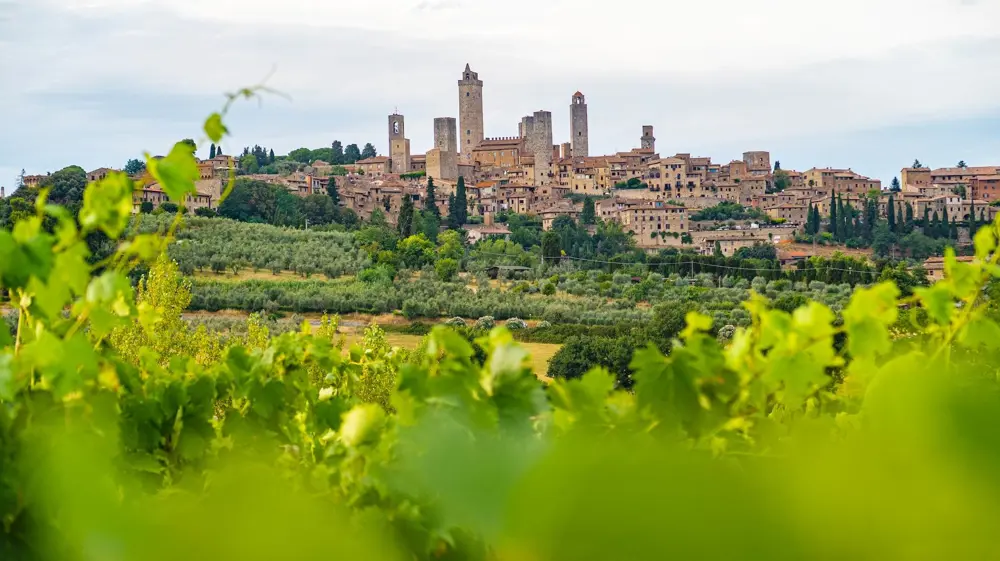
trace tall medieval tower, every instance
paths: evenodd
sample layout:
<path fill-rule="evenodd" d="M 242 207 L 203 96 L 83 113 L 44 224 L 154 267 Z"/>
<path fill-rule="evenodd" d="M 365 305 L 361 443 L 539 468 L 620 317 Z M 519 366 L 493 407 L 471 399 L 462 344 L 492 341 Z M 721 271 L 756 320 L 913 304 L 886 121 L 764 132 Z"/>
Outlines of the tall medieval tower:
<path fill-rule="evenodd" d="M 410 172 L 410 153 L 409 140 L 405 138 L 405 123 L 404 116 L 394 113 L 388 116 L 388 126 L 391 166 L 391 173 L 401 174 Z"/>
<path fill-rule="evenodd" d="M 585 157 L 589 156 L 588 112 L 585 97 L 581 92 L 577 91 L 572 97 L 570 109 L 572 154 L 573 157 Z"/>
<path fill-rule="evenodd" d="M 553 158 L 554 160 L 552 118 L 551 111 L 537 111 L 532 115 L 523 117 L 519 128 L 520 136 L 524 138 L 526 150 L 534 157 L 535 181 L 537 185 L 546 185 L 552 182 Z"/>
<path fill-rule="evenodd" d="M 483 87 L 483 82 L 478 78 L 478 74 L 472 71 L 467 63 L 462 78 L 458 82 L 459 89 L 460 151 L 463 157 L 471 160 L 473 150 L 484 138 Z"/>
<path fill-rule="evenodd" d="M 650 150 L 655 152 L 655 142 L 656 140 L 653 134 L 653 126 L 649 125 L 642 126 L 642 134 L 640 147 L 644 150 Z"/>

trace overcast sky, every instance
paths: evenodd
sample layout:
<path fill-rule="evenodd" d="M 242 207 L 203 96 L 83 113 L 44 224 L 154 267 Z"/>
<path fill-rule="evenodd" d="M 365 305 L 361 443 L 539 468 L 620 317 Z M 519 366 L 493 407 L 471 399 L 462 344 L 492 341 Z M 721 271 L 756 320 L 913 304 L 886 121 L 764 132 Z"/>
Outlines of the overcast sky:
<path fill-rule="evenodd" d="M 770 150 L 784 168 L 845 167 L 888 181 L 916 157 L 931 166 L 1000 164 L 1000 0 L 697 0 L 576 0 L 281 0 L 0 0 L 0 185 L 13 186 L 17 172 L 42 173 L 70 165 L 119 167 L 145 150 L 161 154 L 177 139 L 199 136 L 201 120 L 225 101 L 221 93 L 257 83 L 272 72 L 268 85 L 288 95 L 239 105 L 230 116 L 229 154 L 258 143 L 283 153 L 298 147 L 373 142 L 381 154 L 387 151 L 387 115 L 398 107 L 415 154 L 432 146 L 432 118 L 457 115 L 459 75 L 468 61 L 484 81 L 486 136 L 514 136 L 521 116 L 543 108 L 553 112 L 556 144 L 569 139 L 569 97 L 578 89 L 588 97 L 591 155 L 637 147 L 642 124 L 654 124 L 660 154 L 688 152 L 725 163 L 747 150 Z"/>

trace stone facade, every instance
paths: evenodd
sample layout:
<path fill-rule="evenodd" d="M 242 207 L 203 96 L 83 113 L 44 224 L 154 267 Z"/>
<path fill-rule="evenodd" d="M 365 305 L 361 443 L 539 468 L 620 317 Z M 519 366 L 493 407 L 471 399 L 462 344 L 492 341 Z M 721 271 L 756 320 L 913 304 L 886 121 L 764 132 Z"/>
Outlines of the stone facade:
<path fill-rule="evenodd" d="M 434 119 L 434 143 L 435 147 L 443 152 L 449 152 L 458 153 L 457 124 L 455 117 L 440 117 Z"/>
<path fill-rule="evenodd" d="M 524 140 L 526 151 L 533 156 L 533 162 L 535 182 L 540 185 L 550 184 L 553 179 L 553 132 L 551 111 L 537 111 L 531 116 L 523 117 L 520 126 L 521 135 Z"/>
<path fill-rule="evenodd" d="M 459 106 L 460 142 L 461 146 L 460 152 L 464 159 L 471 160 L 472 152 L 484 138 L 483 89 L 483 82 L 478 78 L 478 74 L 472 71 L 469 65 L 467 64 L 460 80 L 458 81 L 459 91 Z"/>
<path fill-rule="evenodd" d="M 749 174 L 754 176 L 767 175 L 772 172 L 769 152 L 765 151 L 750 151 L 743 154 L 743 161 L 746 163 Z"/>
<path fill-rule="evenodd" d="M 456 118 L 451 117 L 434 118 L 434 141 L 435 147 L 426 153 L 426 171 L 428 176 L 440 180 L 458 180 L 458 139 Z"/>
<path fill-rule="evenodd" d="M 572 96 L 570 108 L 572 155 L 574 157 L 585 157 L 589 156 L 589 143 L 588 112 L 585 97 L 582 93 L 578 91 Z"/>
<path fill-rule="evenodd" d="M 651 125 L 646 125 L 642 127 L 642 135 L 640 141 L 640 149 L 646 150 L 655 151 L 655 143 L 656 139 L 653 132 L 654 127 Z"/>
<path fill-rule="evenodd" d="M 403 115 L 395 113 L 388 116 L 388 126 L 391 164 L 390 169 L 391 173 L 401 174 L 410 172 L 410 153 L 409 140 L 405 138 L 405 120 Z"/>

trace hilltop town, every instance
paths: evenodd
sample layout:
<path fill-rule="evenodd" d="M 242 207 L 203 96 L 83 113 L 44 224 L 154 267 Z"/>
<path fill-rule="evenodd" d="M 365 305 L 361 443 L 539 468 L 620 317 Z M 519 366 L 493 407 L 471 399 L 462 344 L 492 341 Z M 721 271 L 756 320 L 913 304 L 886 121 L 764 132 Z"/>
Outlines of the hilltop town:
<path fill-rule="evenodd" d="M 929 168 L 915 162 L 888 186 L 851 170 L 815 167 L 805 170 L 782 169 L 767 150 L 750 150 L 725 163 L 687 153 L 668 155 L 658 153 L 653 125 L 637 126 L 637 148 L 612 154 L 591 155 L 586 96 L 578 90 L 569 97 L 570 128 L 567 142 L 557 143 L 550 110 L 535 111 L 516 122 L 516 136 L 487 136 L 484 127 L 484 80 L 467 64 L 458 79 L 458 116 L 433 119 L 433 148 L 423 154 L 412 154 L 405 116 L 396 112 L 387 116 L 387 155 L 371 155 L 345 164 L 316 160 L 289 173 L 265 173 L 243 167 L 239 158 L 215 153 L 199 163 L 198 194 L 188 198 L 190 209 L 215 209 L 233 168 L 244 177 L 283 187 L 298 197 L 327 192 L 334 182 L 340 206 L 367 220 L 377 208 L 391 225 L 396 223 L 405 198 L 426 206 L 427 182 L 434 181 L 436 205 L 445 216 L 461 181 L 467 203 L 465 228 L 472 240 L 510 234 L 496 218 L 509 213 L 537 215 L 547 231 L 560 215 L 580 220 L 588 198 L 595 203 L 593 212 L 602 220 L 619 222 L 625 231 L 633 234 L 637 248 L 652 251 L 674 247 L 728 256 L 754 244 L 820 240 L 823 231 L 836 233 L 838 209 L 846 229 L 872 222 L 869 211 L 890 222 L 920 220 L 926 233 L 931 223 L 942 224 L 947 237 L 949 224 L 990 221 L 999 208 L 990 204 L 1000 199 L 1000 166 Z M 166 203 L 167 197 L 150 176 L 138 173 L 134 210 Z M 45 175 L 26 175 L 21 184 L 30 188 L 44 181 Z M 103 168 L 88 173 L 88 181 L 103 178 L 111 169 Z"/>

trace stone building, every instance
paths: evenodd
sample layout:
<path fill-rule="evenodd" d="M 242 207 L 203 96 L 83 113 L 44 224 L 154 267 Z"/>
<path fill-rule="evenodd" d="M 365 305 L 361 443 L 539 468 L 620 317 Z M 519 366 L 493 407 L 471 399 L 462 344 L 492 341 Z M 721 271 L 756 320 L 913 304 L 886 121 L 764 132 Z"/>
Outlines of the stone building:
<path fill-rule="evenodd" d="M 932 184 L 931 175 L 931 170 L 928 168 L 903 168 L 901 171 L 901 188 L 905 190 L 911 190 L 916 191 L 922 188 L 928 187 Z M 911 187 L 913 189 L 907 189 Z"/>
<path fill-rule="evenodd" d="M 435 179 L 457 180 L 458 174 L 458 140 L 456 119 L 451 117 L 434 118 L 434 148 L 426 154 L 426 167 L 427 175 Z"/>
<path fill-rule="evenodd" d="M 369 176 L 382 176 L 391 173 L 390 166 L 390 159 L 384 156 L 378 156 L 362 160 L 357 162 L 357 167 L 360 173 Z"/>
<path fill-rule="evenodd" d="M 404 116 L 394 113 L 388 116 L 388 125 L 390 152 L 389 156 L 390 160 L 390 169 L 391 173 L 401 174 L 410 172 L 410 147 L 409 140 L 405 138 L 405 123 Z"/>
<path fill-rule="evenodd" d="M 478 78 L 478 74 L 472 71 L 467 63 L 462 78 L 458 81 L 459 91 L 459 114 L 461 154 L 464 159 L 471 160 L 473 150 L 484 138 L 483 93 L 483 82 Z"/>
<path fill-rule="evenodd" d="M 769 151 L 750 151 L 743 154 L 743 160 L 747 166 L 748 173 L 754 176 L 767 175 L 772 173 Z"/>
<path fill-rule="evenodd" d="M 646 125 L 642 127 L 642 135 L 640 141 L 640 148 L 643 150 L 655 151 L 655 143 L 656 139 L 654 136 L 653 131 L 654 127 L 651 125 Z"/>
<path fill-rule="evenodd" d="M 572 97 L 571 101 L 570 110 L 572 157 L 585 157 L 589 156 L 589 143 L 588 112 L 585 97 L 581 92 L 577 91 Z"/>
<path fill-rule="evenodd" d="M 444 152 L 458 152 L 457 127 L 457 123 L 455 117 L 439 117 L 434 119 L 433 125 L 434 127 L 434 146 Z"/>
<path fill-rule="evenodd" d="M 553 166 L 553 132 L 551 111 L 537 111 L 531 116 L 523 117 L 519 128 L 525 145 L 526 151 L 533 156 L 533 161 L 535 182 L 540 185 L 551 183 L 554 177 Z"/>

